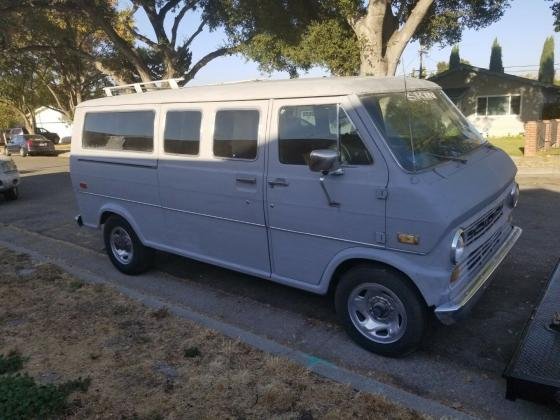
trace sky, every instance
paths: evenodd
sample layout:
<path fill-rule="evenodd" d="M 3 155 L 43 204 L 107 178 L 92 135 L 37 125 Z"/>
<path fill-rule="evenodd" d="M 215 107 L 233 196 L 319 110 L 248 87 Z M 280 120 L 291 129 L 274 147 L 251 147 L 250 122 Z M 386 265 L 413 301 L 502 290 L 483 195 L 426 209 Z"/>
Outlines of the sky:
<path fill-rule="evenodd" d="M 553 32 L 553 17 L 549 7 L 550 3 L 544 0 L 512 0 L 511 7 L 507 9 L 501 20 L 481 30 L 466 30 L 459 45 L 461 58 L 466 59 L 473 65 L 488 68 L 491 45 L 496 36 L 502 47 L 505 72 L 522 76 L 529 73 L 537 73 L 543 44 L 546 37 L 553 35 L 555 39 L 557 63 L 560 63 L 560 35 Z M 270 75 L 259 71 L 257 63 L 247 60 L 241 56 L 230 56 L 215 59 L 201 70 L 190 84 L 204 84 L 243 80 L 273 78 L 288 78 L 288 74 L 276 72 Z M 225 36 L 220 30 L 212 32 L 203 32 L 193 44 L 193 62 L 225 43 Z M 448 61 L 451 47 L 443 47 L 435 45 L 424 57 L 424 65 L 430 71 L 435 69 L 438 61 Z M 410 74 L 412 70 L 419 67 L 418 43 L 411 43 L 404 52 L 403 59 L 406 73 Z M 198 16 L 192 14 L 185 18 L 179 33 L 184 40 L 199 24 Z M 137 12 L 137 25 L 142 33 L 152 34 L 151 28 L 145 16 Z M 319 68 L 315 68 L 307 73 L 303 73 L 300 77 L 317 77 L 329 75 L 327 70 Z M 402 74 L 402 67 L 399 67 L 398 74 Z"/>

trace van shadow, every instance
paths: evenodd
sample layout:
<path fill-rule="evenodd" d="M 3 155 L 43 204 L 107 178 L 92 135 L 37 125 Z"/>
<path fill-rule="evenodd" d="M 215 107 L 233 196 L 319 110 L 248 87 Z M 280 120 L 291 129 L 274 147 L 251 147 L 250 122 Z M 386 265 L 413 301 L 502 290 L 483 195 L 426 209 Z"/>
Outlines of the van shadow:
<path fill-rule="evenodd" d="M 557 213 L 560 208 L 560 193 L 542 189 L 531 189 L 522 191 L 519 207 L 515 213 L 515 223 L 523 228 L 523 234 L 512 251 L 493 276 L 492 283 L 468 317 L 451 326 L 444 326 L 433 318 L 425 341 L 419 353 L 429 357 L 444 358 L 469 368 L 475 368 L 500 374 L 513 355 L 527 321 L 545 288 L 550 274 L 560 256 L 560 250 L 555 245 L 560 234 L 560 218 Z M 336 325 L 336 316 L 331 296 L 320 296 L 250 276 L 158 251 L 157 268 L 174 276 L 192 281 L 228 294 L 246 297 L 267 305 L 318 321 Z"/>

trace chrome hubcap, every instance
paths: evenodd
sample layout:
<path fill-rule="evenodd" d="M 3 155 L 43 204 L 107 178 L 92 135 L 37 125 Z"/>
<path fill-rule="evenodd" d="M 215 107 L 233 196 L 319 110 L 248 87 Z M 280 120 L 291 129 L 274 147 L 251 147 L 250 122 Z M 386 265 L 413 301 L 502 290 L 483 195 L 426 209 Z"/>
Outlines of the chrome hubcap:
<path fill-rule="evenodd" d="M 373 283 L 363 283 L 352 290 L 348 299 L 348 308 L 350 317 L 354 325 L 360 333 L 370 340 L 380 343 L 387 344 L 397 341 L 405 334 L 407 323 L 407 317 L 404 305 L 395 293 L 381 284 Z"/>
<path fill-rule="evenodd" d="M 129 264 L 132 259 L 133 255 L 133 249 L 132 240 L 130 236 L 126 230 L 120 227 L 116 227 L 111 231 L 110 238 L 110 242 L 111 250 L 113 254 L 118 261 L 123 264 Z"/>

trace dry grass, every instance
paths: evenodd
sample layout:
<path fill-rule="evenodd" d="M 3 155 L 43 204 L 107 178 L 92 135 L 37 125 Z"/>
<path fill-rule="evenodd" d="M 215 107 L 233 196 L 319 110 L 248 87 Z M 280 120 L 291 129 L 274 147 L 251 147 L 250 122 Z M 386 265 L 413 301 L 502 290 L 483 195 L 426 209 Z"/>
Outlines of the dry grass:
<path fill-rule="evenodd" d="M 87 394 L 73 395 L 72 418 L 242 418 L 310 419 L 315 418 L 420 418 L 417 414 L 397 406 L 379 397 L 357 392 L 349 387 L 326 380 L 284 359 L 273 357 L 216 333 L 175 317 L 164 309 L 152 311 L 106 286 L 84 284 L 55 266 L 48 264 L 34 265 L 28 257 L 0 248 L 0 355 L 16 350 L 26 357 L 25 371 L 39 381 L 60 382 L 78 377 L 90 377 L 91 385 Z"/>

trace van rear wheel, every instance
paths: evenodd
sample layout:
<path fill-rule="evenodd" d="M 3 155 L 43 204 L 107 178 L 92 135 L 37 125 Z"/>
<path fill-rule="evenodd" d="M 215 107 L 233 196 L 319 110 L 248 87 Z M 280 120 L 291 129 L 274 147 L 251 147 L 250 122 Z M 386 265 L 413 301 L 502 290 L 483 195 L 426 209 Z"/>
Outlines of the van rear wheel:
<path fill-rule="evenodd" d="M 104 226 L 104 237 L 105 247 L 111 261 L 116 268 L 123 273 L 131 275 L 140 274 L 150 269 L 153 262 L 154 250 L 143 245 L 134 231 L 128 222 L 119 216 L 110 216 Z"/>
<path fill-rule="evenodd" d="M 409 284 L 410 280 L 399 274 L 389 269 L 370 265 L 360 265 L 349 270 L 342 277 L 336 290 L 335 299 L 336 310 L 341 323 L 351 338 L 361 346 L 368 350 L 385 356 L 396 357 L 403 356 L 415 350 L 420 344 L 425 332 L 428 318 L 426 305 L 415 289 Z"/>

